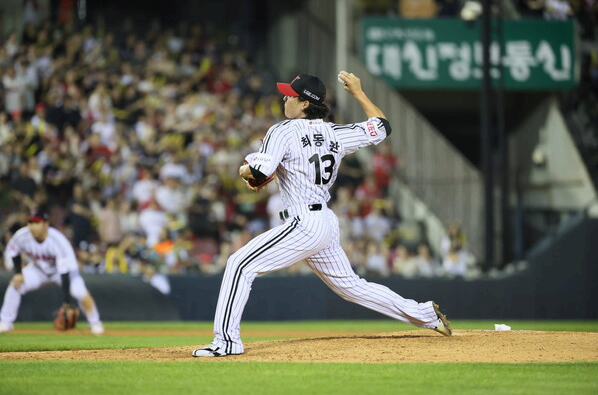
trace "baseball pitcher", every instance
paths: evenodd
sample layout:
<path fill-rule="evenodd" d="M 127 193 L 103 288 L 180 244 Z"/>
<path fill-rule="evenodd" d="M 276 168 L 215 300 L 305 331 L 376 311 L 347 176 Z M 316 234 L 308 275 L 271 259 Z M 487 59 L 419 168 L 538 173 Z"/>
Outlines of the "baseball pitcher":
<path fill-rule="evenodd" d="M 329 190 L 335 181 L 342 158 L 364 147 L 382 142 L 391 132 L 391 127 L 383 112 L 369 99 L 362 89 L 360 79 L 352 73 L 341 71 L 338 77 L 345 90 L 357 100 L 368 118 L 363 122 L 351 124 L 336 124 L 324 121 L 329 109 L 324 102 L 326 93 L 325 86 L 319 78 L 304 74 L 298 76 L 290 83 L 277 83 L 278 90 L 284 95 L 285 120 L 269 128 L 259 152 L 248 155 L 239 171 L 241 178 L 255 180 L 254 184 L 271 179 L 275 172 L 285 208 L 280 213 L 283 224 L 257 236 L 228 259 L 222 282 L 215 315 L 214 329 L 215 337 L 211 345 L 193 351 L 193 357 L 216 357 L 243 353 L 244 349 L 240 334 L 240 321 L 255 277 L 282 269 L 302 260 L 340 297 L 414 326 L 432 329 L 446 336 L 452 335 L 449 322 L 432 301 L 420 303 L 402 297 L 385 286 L 369 282 L 355 274 L 348 259 L 339 242 L 339 225 L 337 217 L 326 205 L 330 198 Z"/>

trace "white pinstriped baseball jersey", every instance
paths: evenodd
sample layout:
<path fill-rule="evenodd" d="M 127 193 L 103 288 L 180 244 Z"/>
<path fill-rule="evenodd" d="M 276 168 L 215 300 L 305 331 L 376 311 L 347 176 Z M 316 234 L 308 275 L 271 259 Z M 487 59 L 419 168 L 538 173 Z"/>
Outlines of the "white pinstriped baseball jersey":
<path fill-rule="evenodd" d="M 437 328 L 438 318 L 431 301 L 420 303 L 402 297 L 385 286 L 369 282 L 356 275 L 340 243 L 338 218 L 326 205 L 330 197 L 328 190 L 334 183 L 342 157 L 368 145 L 380 143 L 387 135 L 387 121 L 379 118 L 371 118 L 364 122 L 344 125 L 329 124 L 323 120 L 295 119 L 280 122 L 269 129 L 259 152 L 248 155 L 246 159 L 250 166 L 267 176 L 276 171 L 287 215 L 285 223 L 257 236 L 228 259 L 222 282 L 214 320 L 215 339 L 208 348 L 194 350 L 193 356 L 209 356 L 239 354 L 245 352 L 240 333 L 240 322 L 254 279 L 269 272 L 282 269 L 302 260 L 336 293 L 343 298 L 406 323 L 425 328 Z"/>
<path fill-rule="evenodd" d="M 288 207 L 303 204 L 326 203 L 330 198 L 329 190 L 336 180 L 339 166 L 343 157 L 365 146 L 379 143 L 387 136 L 382 121 L 378 118 L 371 118 L 364 122 L 354 124 L 338 125 L 318 119 L 300 119 L 283 121 L 273 126 L 268 130 L 259 153 L 247 157 L 250 165 L 264 174 L 269 175 L 276 171 L 284 204 Z"/>
<path fill-rule="evenodd" d="M 40 243 L 33 236 L 28 227 L 23 227 L 16 232 L 8 243 L 5 254 L 8 263 L 12 264 L 12 259 L 20 253 L 25 253 L 34 265 L 41 271 L 50 277 L 56 273 L 63 274 L 71 271 L 78 270 L 78 263 L 73 249 L 68 239 L 59 231 L 52 227 L 48 227 L 48 234 L 45 240 Z"/>

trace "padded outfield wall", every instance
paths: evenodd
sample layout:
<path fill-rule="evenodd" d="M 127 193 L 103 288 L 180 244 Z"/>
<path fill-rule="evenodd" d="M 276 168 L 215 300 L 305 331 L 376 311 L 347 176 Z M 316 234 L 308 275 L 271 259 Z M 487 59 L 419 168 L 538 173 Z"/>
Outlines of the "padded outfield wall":
<path fill-rule="evenodd" d="M 570 223 L 537 246 L 528 257 L 528 269 L 502 277 L 468 281 L 460 279 L 408 280 L 396 277 L 367 279 L 390 287 L 404 297 L 421 301 L 436 300 L 452 319 L 598 319 L 598 288 L 595 283 L 598 278 L 598 248 L 596 244 L 598 232 L 598 220 L 585 218 Z M 84 275 L 88 287 L 96 299 L 102 318 L 107 321 L 128 320 L 132 321 L 181 320 L 212 321 L 222 276 L 171 276 L 172 295 L 166 297 L 137 277 L 114 275 Z M 383 318 L 379 314 L 343 300 L 332 292 L 314 275 L 288 277 L 269 275 L 254 280 L 252 293 L 243 316 L 243 320 L 302 320 Z M 62 300 L 60 287 L 46 287 L 24 297 L 18 321 L 49 321 Z M 4 291 L 11 277 L 4 272 L 0 277 L 0 290 Z"/>

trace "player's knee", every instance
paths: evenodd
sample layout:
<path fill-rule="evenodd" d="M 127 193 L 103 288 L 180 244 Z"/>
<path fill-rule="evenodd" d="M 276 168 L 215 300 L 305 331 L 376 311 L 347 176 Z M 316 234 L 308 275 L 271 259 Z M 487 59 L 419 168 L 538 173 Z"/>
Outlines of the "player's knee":
<path fill-rule="evenodd" d="M 83 301 L 89 295 L 86 289 L 75 288 L 71 287 L 70 293 L 72 297 L 79 301 Z"/>

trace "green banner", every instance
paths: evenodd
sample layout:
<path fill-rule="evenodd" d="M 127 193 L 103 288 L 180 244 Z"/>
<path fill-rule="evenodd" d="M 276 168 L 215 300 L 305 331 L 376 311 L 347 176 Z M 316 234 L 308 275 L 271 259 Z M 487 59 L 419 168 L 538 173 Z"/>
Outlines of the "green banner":
<path fill-rule="evenodd" d="M 428 19 L 362 18 L 362 58 L 371 73 L 384 79 L 389 84 L 399 88 L 418 89 L 479 89 L 482 76 L 482 49 L 480 37 L 481 21 L 469 22 L 458 19 Z M 575 29 L 572 21 L 508 20 L 503 23 L 504 38 L 501 43 L 496 38 L 496 24 L 492 28 L 494 33 L 490 50 L 491 64 L 491 76 L 496 84 L 500 77 L 500 69 L 502 65 L 504 88 L 511 90 L 552 90 L 572 88 L 577 84 L 575 38 Z"/>

